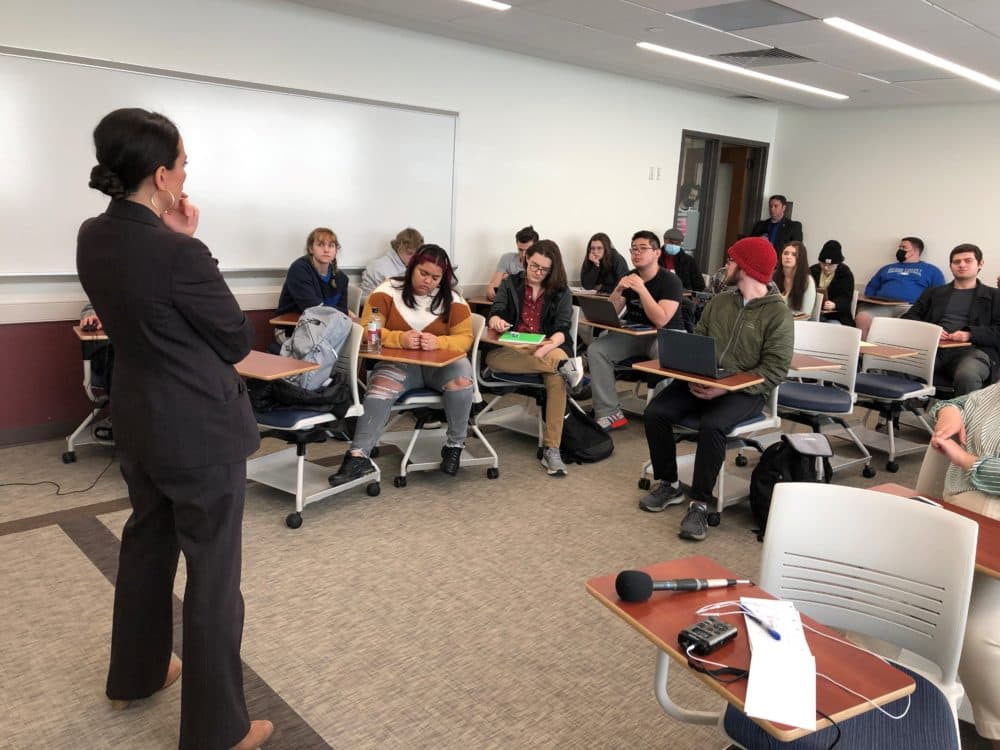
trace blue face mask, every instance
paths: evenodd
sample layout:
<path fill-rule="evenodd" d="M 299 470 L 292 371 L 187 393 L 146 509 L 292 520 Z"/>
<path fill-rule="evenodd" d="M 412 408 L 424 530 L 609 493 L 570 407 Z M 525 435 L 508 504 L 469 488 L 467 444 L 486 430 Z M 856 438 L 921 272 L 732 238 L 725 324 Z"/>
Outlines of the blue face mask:
<path fill-rule="evenodd" d="M 674 244 L 667 244 L 663 246 L 665 250 L 670 256 L 677 255 L 681 250 L 681 246 Z"/>

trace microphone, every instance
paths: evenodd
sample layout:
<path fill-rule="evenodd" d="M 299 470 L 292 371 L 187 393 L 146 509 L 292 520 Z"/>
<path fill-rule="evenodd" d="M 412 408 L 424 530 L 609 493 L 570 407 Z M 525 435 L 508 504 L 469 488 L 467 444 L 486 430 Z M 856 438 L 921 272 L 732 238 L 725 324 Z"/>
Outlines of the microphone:
<path fill-rule="evenodd" d="M 626 602 L 634 603 L 643 602 L 649 599 L 654 591 L 658 590 L 675 591 L 696 591 L 712 588 L 719 588 L 752 583 L 750 579 L 677 579 L 661 581 L 654 581 L 646 572 L 631 570 L 619 572 L 615 582 L 615 587 L 620 599 Z"/>

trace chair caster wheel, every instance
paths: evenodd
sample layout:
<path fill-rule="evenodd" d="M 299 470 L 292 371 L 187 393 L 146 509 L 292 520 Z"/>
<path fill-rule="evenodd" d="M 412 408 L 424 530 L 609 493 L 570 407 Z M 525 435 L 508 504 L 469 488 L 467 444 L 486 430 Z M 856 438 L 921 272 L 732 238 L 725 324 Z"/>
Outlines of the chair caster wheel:
<path fill-rule="evenodd" d="M 710 512 L 707 516 L 707 525 L 714 527 L 719 526 L 721 522 L 721 515 L 717 512 Z"/>
<path fill-rule="evenodd" d="M 489 467 L 487 470 L 486 475 L 488 479 L 497 479 L 499 476 L 499 469 L 495 467 Z"/>
<path fill-rule="evenodd" d="M 899 467 L 898 463 L 894 461 L 890 461 L 885 466 L 886 470 L 892 473 L 898 473 Z"/>
<path fill-rule="evenodd" d="M 640 490 L 647 491 L 651 488 L 651 482 L 649 478 L 643 477 L 638 480 L 638 487 Z"/>
<path fill-rule="evenodd" d="M 871 465 L 866 465 L 862 472 L 863 477 L 868 478 L 872 478 L 876 476 L 876 471 Z"/>
<path fill-rule="evenodd" d="M 747 457 L 741 454 L 738 454 L 735 459 L 735 465 L 738 467 L 743 467 L 747 466 L 748 462 Z"/>
<path fill-rule="evenodd" d="M 379 447 L 377 446 L 376 446 L 371 449 L 369 456 L 372 459 L 378 458 L 380 451 Z"/>
<path fill-rule="evenodd" d="M 302 515 L 298 512 L 293 512 L 288 515 L 285 520 L 287 526 L 292 529 L 296 529 L 300 528 L 303 522 Z"/>
<path fill-rule="evenodd" d="M 64 464 L 70 464 L 76 462 L 76 457 L 75 452 L 71 451 L 67 451 L 62 454 L 62 460 Z"/>
<path fill-rule="evenodd" d="M 406 487 L 407 483 L 407 478 L 401 475 L 394 478 L 393 483 L 396 488 L 401 488 Z"/>
<path fill-rule="evenodd" d="M 370 482 L 366 487 L 366 492 L 368 496 L 373 497 L 380 495 L 380 484 L 377 482 Z"/>
<path fill-rule="evenodd" d="M 537 460 L 541 460 L 544 454 L 544 450 L 543 447 L 538 447 L 536 451 L 536 458 Z"/>

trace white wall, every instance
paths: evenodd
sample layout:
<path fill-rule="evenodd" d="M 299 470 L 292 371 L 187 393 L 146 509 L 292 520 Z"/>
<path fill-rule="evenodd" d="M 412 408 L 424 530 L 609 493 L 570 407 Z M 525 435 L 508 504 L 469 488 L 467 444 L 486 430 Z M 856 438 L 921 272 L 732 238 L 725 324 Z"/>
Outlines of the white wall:
<path fill-rule="evenodd" d="M 671 222 L 682 128 L 703 131 L 773 143 L 778 111 L 774 106 L 732 101 L 360 21 L 303 6 L 258 0 L 178 0 L 168 5 L 107 0 L 5 0 L 0 44 L 220 77 L 449 110 L 459 111 L 456 163 L 456 246 L 452 250 L 466 284 L 486 281 L 499 254 L 513 247 L 513 232 L 529 222 L 562 247 L 573 277 L 582 261 L 584 243 L 593 232 L 607 231 L 619 248 L 627 248 L 631 232 L 642 227 L 662 232 Z M 0 307 L 0 322 L 33 319 L 16 300 L 25 293 L 59 296 L 50 287 L 7 281 L 0 288 L 9 304 Z M 45 318 L 65 317 L 60 306 L 48 306 Z M 661 167 L 661 181 L 648 181 L 649 166 Z M 190 172 L 197 169 L 198 154 L 191 154 Z M 317 217 L 315 224 L 337 223 L 328 217 Z M 448 238 L 426 238 L 446 245 Z M 77 288 L 61 296 L 80 296 Z M 77 176 L 84 190 L 87 175 Z M 387 237 L 399 229 L 387 226 Z"/>
<path fill-rule="evenodd" d="M 1000 270 L 1000 228 L 995 197 L 1000 181 L 1000 104 L 836 111 L 781 110 L 768 183 L 773 191 L 783 193 L 795 202 L 794 217 L 804 223 L 805 241 L 813 261 L 826 240 L 838 239 L 843 245 L 846 260 L 859 282 L 866 282 L 879 267 L 892 261 L 898 238 L 909 235 L 921 237 L 927 246 L 923 258 L 938 265 L 949 280 L 948 255 L 953 246 L 967 241 L 980 246 L 985 254 L 984 282 L 993 285 Z"/>

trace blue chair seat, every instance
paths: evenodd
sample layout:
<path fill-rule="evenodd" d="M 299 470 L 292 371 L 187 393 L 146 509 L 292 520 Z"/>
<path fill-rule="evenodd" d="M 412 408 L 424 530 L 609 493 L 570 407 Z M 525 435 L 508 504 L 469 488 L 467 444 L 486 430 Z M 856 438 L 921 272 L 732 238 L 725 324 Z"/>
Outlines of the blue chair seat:
<path fill-rule="evenodd" d="M 483 374 L 484 379 L 492 381 L 497 381 L 514 385 L 518 385 L 541 386 L 543 382 L 541 375 L 530 373 L 518 373 L 496 372 L 487 367 Z"/>
<path fill-rule="evenodd" d="M 287 430 L 294 429 L 299 422 L 320 417 L 328 417 L 329 419 L 323 421 L 334 421 L 335 417 L 331 412 L 290 407 L 283 407 L 264 412 L 254 412 L 257 424 L 262 427 Z"/>
<path fill-rule="evenodd" d="M 847 392 L 834 387 L 817 384 L 786 382 L 780 386 L 778 397 L 778 403 L 780 407 L 835 414 L 843 414 L 850 413 L 852 409 L 852 402 L 851 395 Z"/>
<path fill-rule="evenodd" d="M 857 375 L 855 389 L 857 394 L 890 399 L 904 399 L 910 394 L 926 387 L 923 383 L 911 380 L 898 376 L 883 374 L 861 373 Z"/>
<path fill-rule="evenodd" d="M 700 420 L 697 415 L 692 414 L 684 417 L 678 422 L 678 426 L 695 431 L 699 429 Z M 733 426 L 733 429 L 749 426 L 756 422 L 766 419 L 765 413 L 761 413 L 742 421 Z"/>
<path fill-rule="evenodd" d="M 911 702 L 905 718 L 894 720 L 874 709 L 863 714 L 840 722 L 841 738 L 837 746 L 854 750 L 961 750 L 953 715 L 945 697 L 935 685 L 916 673 L 900 665 L 894 665 L 915 679 L 917 689 L 909 698 Z M 730 706 L 726 711 L 724 719 L 725 731 L 731 738 L 749 750 L 827 750 L 837 733 L 837 728 L 829 727 L 791 742 L 781 742 L 769 736 L 744 713 Z M 903 698 L 884 707 L 891 715 L 898 716 L 906 709 L 908 698 Z"/>

